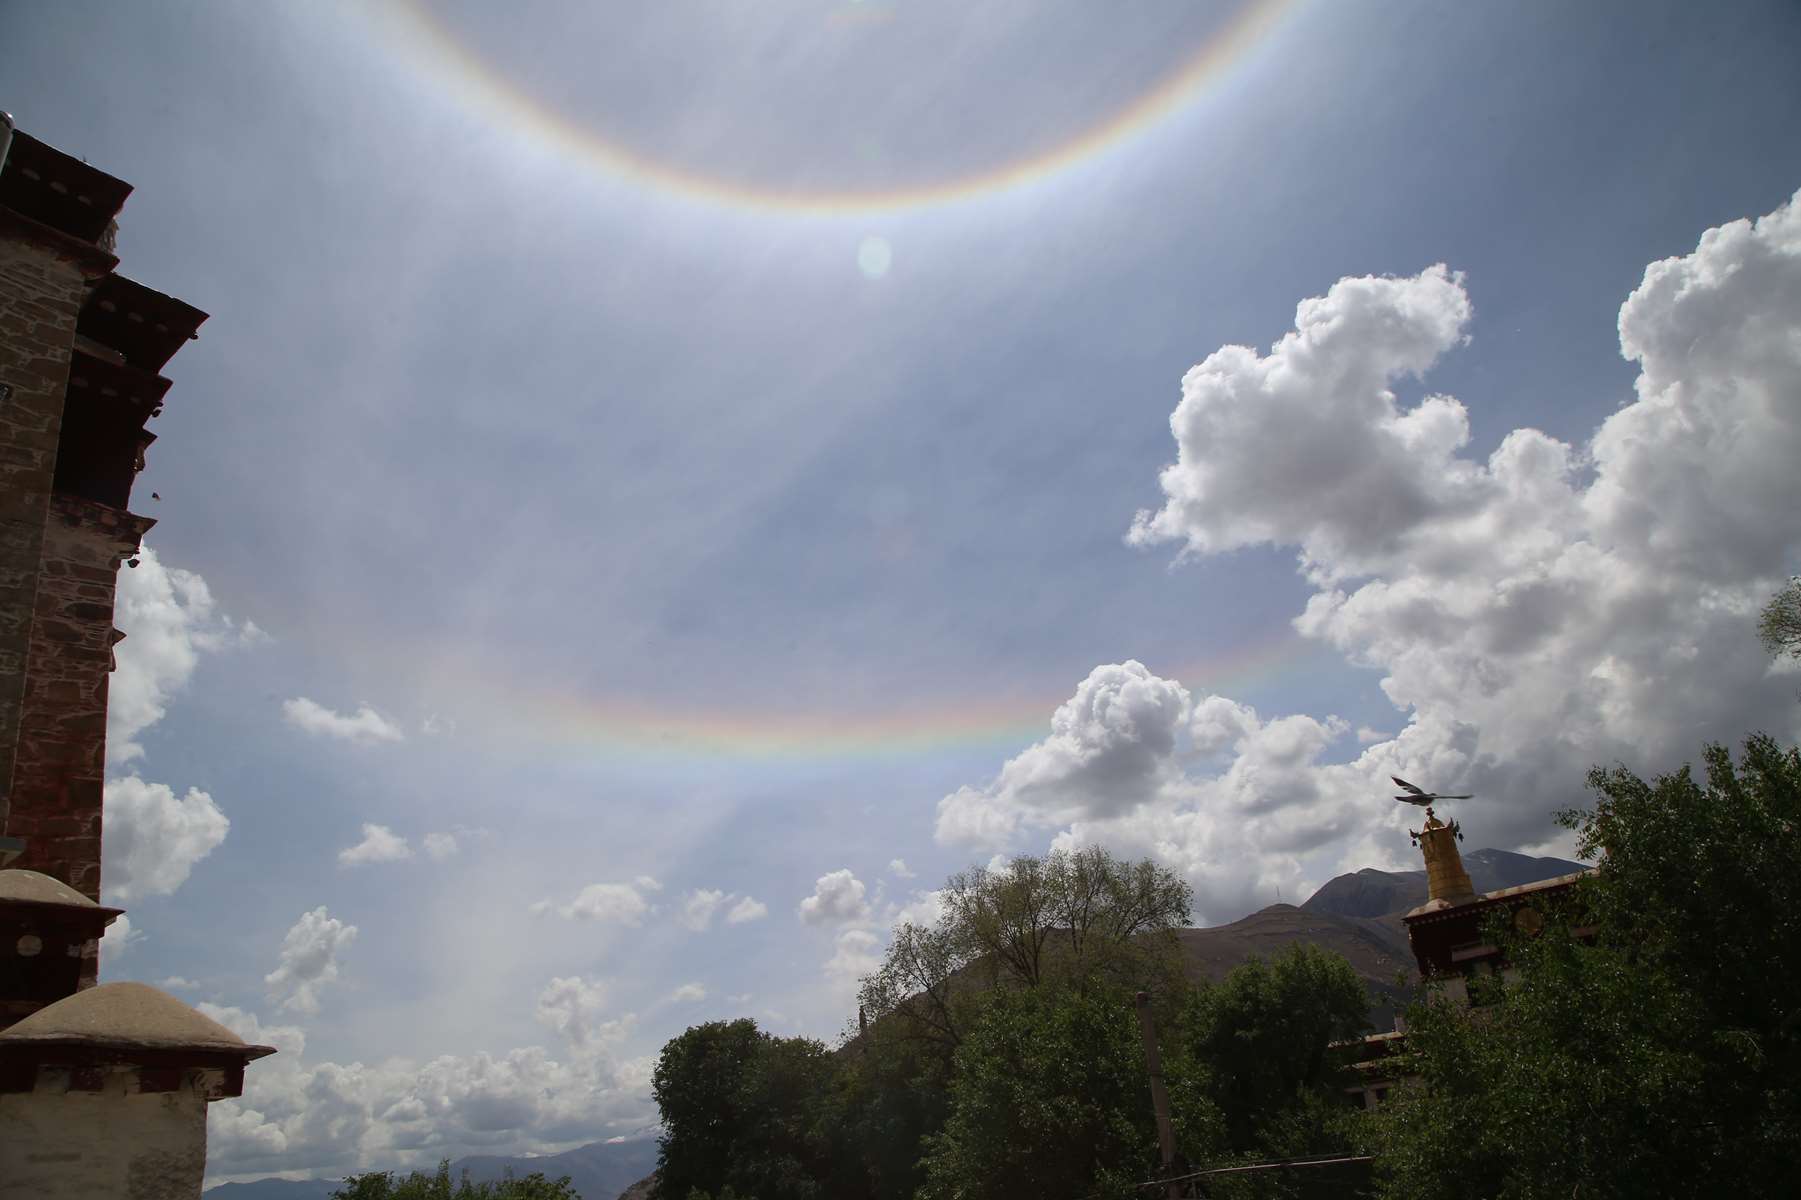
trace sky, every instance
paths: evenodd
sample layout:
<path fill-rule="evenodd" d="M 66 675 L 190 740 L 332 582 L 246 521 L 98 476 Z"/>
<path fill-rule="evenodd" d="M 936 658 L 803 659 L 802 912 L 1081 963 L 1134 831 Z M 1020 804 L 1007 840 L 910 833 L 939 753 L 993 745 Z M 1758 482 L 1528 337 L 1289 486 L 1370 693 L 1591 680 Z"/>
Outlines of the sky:
<path fill-rule="evenodd" d="M 245 1097 L 211 1108 L 211 1175 L 336 1174 L 480 1151 L 533 1152 L 655 1130 L 647 1080 L 660 1044 L 696 1021 L 748 1015 L 776 1034 L 836 1038 L 897 920 L 926 920 L 949 872 L 1081 844 L 1157 859 L 1192 883 L 1197 924 L 1226 922 L 1352 869 L 1415 864 L 1387 775 L 1477 796 L 1457 808 L 1469 845 L 1568 853 L 1553 811 L 1582 803 L 1590 765 L 1665 771 L 1755 729 L 1801 738 L 1801 675 L 1757 646 L 1755 613 L 1801 557 L 1801 10 L 1788 3 L 1160 3 L 667 0 L 656 5 L 210 2 L 111 4 L 8 5 L 0 98 L 23 130 L 136 185 L 119 221 L 121 272 L 213 314 L 166 371 L 175 382 L 132 507 L 160 521 L 120 582 L 105 818 L 105 898 L 130 910 L 103 942 L 103 978 L 152 981 L 282 1053 L 251 1066 Z"/>

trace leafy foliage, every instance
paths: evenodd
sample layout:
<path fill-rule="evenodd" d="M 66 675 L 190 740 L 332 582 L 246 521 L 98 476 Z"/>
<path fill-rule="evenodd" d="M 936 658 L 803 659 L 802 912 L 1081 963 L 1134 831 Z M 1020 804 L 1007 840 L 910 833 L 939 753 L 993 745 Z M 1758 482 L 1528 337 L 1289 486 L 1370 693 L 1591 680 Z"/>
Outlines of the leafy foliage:
<path fill-rule="evenodd" d="M 1774 594 L 1761 612 L 1758 629 L 1761 642 L 1772 656 L 1786 655 L 1801 658 L 1801 576 L 1795 576 L 1784 587 Z"/>
<path fill-rule="evenodd" d="M 897 928 L 880 969 L 863 981 L 858 1000 L 872 1021 L 887 1021 L 898 1036 L 935 1043 L 947 1057 L 963 1039 L 978 998 L 994 988 L 1031 987 L 1104 975 L 1125 987 L 1149 985 L 1166 991 L 1179 968 L 1174 932 L 1188 920 L 1193 889 L 1178 876 L 1148 860 L 1126 863 L 1098 847 L 1072 852 L 1056 851 L 1042 859 L 1023 855 L 1000 872 L 978 867 L 951 876 L 941 893 L 942 915 L 929 929 L 908 923 Z"/>
<path fill-rule="evenodd" d="M 670 1200 L 777 1200 L 1126 1195 L 1159 1167 L 1160 1155 L 1134 993 L 1145 989 L 1162 1035 L 1165 1075 L 1180 1152 L 1193 1163 L 1230 1159 L 1236 1150 L 1266 1144 L 1313 1150 L 1343 1141 L 1326 1114 L 1328 1041 L 1363 1028 L 1368 1004 L 1362 983 L 1344 960 L 1316 952 L 1294 953 L 1269 966 L 1250 964 L 1191 1001 L 1174 932 L 1188 917 L 1191 893 L 1185 881 L 1150 862 L 1126 863 L 1097 849 L 1017 860 L 1006 871 L 971 870 L 952 877 L 941 892 L 942 916 L 930 926 L 903 925 L 859 995 L 872 1023 L 833 1055 L 803 1039 L 771 1039 L 748 1020 L 695 1026 L 665 1046 L 652 1084 L 665 1122 L 659 1195 Z M 1220 1101 L 1237 1106 L 1228 1123 Z"/>
<path fill-rule="evenodd" d="M 1371 1134 L 1379 1150 L 1385 1195 L 1396 1197 L 1621 1197 L 1790 1194 L 1789 1166 L 1801 1156 L 1801 1106 L 1793 1082 L 1801 1066 L 1801 883 L 1794 869 L 1801 846 L 1801 754 L 1760 735 L 1749 739 L 1738 765 L 1720 745 L 1706 748 L 1707 782 L 1699 785 L 1687 768 L 1647 783 L 1621 767 L 1590 774 L 1599 801 L 1592 810 L 1564 814 L 1585 857 L 1600 857 L 1600 869 L 1579 885 L 1575 909 L 1557 914 L 1536 938 L 1495 929 L 1514 968 L 1497 1004 L 1475 1012 L 1435 995 L 1410 1009 L 1408 1046 L 1422 1084 L 1382 1112 Z M 1593 933 L 1577 938 L 1571 921 L 1582 921 Z"/>
<path fill-rule="evenodd" d="M 349 1177 L 332 1193 L 333 1200 L 580 1200 L 567 1175 L 553 1182 L 541 1173 L 532 1173 L 522 1178 L 507 1177 L 499 1181 L 472 1182 L 466 1173 L 453 1185 L 448 1161 L 442 1161 L 435 1172 L 416 1171 L 404 1176 L 389 1172 L 375 1172 Z"/>
<path fill-rule="evenodd" d="M 775 1038 L 758 1030 L 753 1021 L 742 1019 L 694 1026 L 665 1045 L 653 1074 L 653 1094 L 662 1113 L 666 1131 L 660 1143 L 658 1195 L 673 1198 L 743 1195 L 768 1200 L 804 1200 L 831 1195 L 832 1147 L 822 1130 L 838 1067 L 822 1043 L 804 1038 Z"/>
<path fill-rule="evenodd" d="M 1336 1111 L 1315 1101 L 1336 1096 L 1342 1081 L 1328 1044 L 1360 1035 L 1368 1028 L 1369 1000 L 1363 981 L 1343 957 L 1297 943 L 1269 964 L 1255 959 L 1234 969 L 1220 984 L 1195 990 L 1182 1021 L 1188 1053 L 1207 1067 L 1206 1093 L 1225 1117 L 1228 1146 L 1235 1152 L 1258 1152 L 1273 1156 L 1314 1152 L 1327 1148 L 1315 1140 L 1320 1113 Z"/>
<path fill-rule="evenodd" d="M 957 1053 L 950 1114 L 942 1133 L 930 1139 L 921 1200 L 976 1200 L 1020 1196 L 1080 1198 L 1098 1189 L 1101 1194 L 1130 1195 L 1129 1185 L 1154 1173 L 1158 1152 L 1142 1041 L 1130 996 L 1113 989 L 1028 989 L 996 994 Z M 1197 1158 L 1218 1146 L 1218 1117 L 1202 1090 L 1178 1068 L 1166 1075 L 1184 1152 Z"/>

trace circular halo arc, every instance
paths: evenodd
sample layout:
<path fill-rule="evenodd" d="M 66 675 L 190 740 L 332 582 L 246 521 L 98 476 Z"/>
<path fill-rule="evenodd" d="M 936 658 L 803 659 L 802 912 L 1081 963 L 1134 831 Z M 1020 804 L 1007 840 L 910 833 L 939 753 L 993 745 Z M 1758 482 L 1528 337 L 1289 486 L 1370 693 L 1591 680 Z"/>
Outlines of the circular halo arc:
<path fill-rule="evenodd" d="M 1296 0 L 1250 0 L 1191 56 L 1143 94 L 1064 141 L 1038 152 L 950 179 L 890 189 L 786 189 L 720 178 L 664 162 L 635 148 L 605 138 L 526 93 L 469 48 L 419 0 L 397 0 L 391 10 L 403 19 L 408 39 L 423 51 L 426 67 L 452 77 L 450 88 L 466 103 L 474 99 L 537 138 L 611 176 L 718 206 L 798 215 L 853 216 L 940 205 L 1018 189 L 1060 173 L 1124 143 L 1182 110 L 1265 36 Z"/>

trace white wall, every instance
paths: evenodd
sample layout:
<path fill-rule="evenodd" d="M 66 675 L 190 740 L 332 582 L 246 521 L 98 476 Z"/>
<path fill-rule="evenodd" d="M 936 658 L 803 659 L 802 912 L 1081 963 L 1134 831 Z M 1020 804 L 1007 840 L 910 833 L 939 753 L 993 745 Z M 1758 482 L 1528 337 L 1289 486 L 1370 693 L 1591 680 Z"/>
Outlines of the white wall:
<path fill-rule="evenodd" d="M 66 1073 L 42 1068 L 34 1093 L 0 1095 L 0 1200 L 194 1200 L 199 1196 L 205 1168 L 206 1102 L 191 1072 L 184 1087 L 172 1092 L 138 1093 L 136 1072 L 128 1067 L 111 1070 L 100 1092 L 70 1092 Z"/>

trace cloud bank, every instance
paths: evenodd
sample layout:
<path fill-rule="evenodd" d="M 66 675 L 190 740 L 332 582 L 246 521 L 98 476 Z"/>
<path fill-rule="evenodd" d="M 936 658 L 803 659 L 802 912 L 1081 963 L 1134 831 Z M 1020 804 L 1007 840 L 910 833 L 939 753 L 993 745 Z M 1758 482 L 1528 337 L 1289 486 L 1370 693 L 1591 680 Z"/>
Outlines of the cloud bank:
<path fill-rule="evenodd" d="M 1433 394 L 1404 407 L 1392 390 L 1465 342 L 1475 312 L 1462 277 L 1439 265 L 1407 278 L 1348 278 L 1297 307 L 1295 327 L 1268 350 L 1223 346 L 1187 373 L 1171 423 L 1178 459 L 1160 474 L 1163 506 L 1137 515 L 1127 539 L 1139 547 L 1173 542 L 1188 559 L 1259 545 L 1294 547 L 1303 576 L 1317 587 L 1295 628 L 1375 671 L 1403 726 L 1393 737 L 1310 714 L 1267 717 L 1226 696 L 1196 696 L 1134 662 L 1098 666 L 1053 717 L 1051 735 L 1004 764 L 994 780 L 960 789 L 939 802 L 939 840 L 998 850 L 1094 842 L 1162 858 L 1194 881 L 1201 915 L 1222 920 L 1339 870 L 1393 860 L 1406 818 L 1387 797 L 1387 773 L 1477 795 L 1463 815 L 1479 844 L 1528 845 L 1551 839 L 1550 811 L 1581 800 L 1585 768 L 1618 759 L 1650 772 L 1696 756 L 1704 738 L 1733 740 L 1759 727 L 1796 737 L 1793 682 L 1772 670 L 1752 631 L 1756 612 L 1801 550 L 1801 220 L 1800 196 L 1768 216 L 1707 231 L 1694 253 L 1652 264 L 1619 313 L 1620 352 L 1639 367 L 1634 397 L 1577 447 L 1533 429 L 1514 429 L 1484 460 L 1469 456 L 1469 414 L 1456 398 Z M 1340 741 L 1368 743 L 1354 759 L 1334 761 Z"/>

